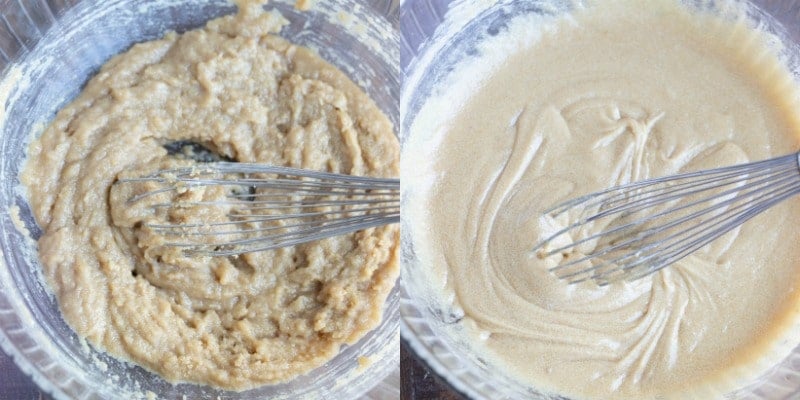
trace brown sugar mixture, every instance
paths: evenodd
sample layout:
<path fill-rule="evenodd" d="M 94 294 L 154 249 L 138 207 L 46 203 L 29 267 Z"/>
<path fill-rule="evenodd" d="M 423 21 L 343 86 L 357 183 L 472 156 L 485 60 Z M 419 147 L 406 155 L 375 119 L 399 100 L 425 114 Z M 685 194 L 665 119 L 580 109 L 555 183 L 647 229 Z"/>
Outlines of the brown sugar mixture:
<path fill-rule="evenodd" d="M 146 226 L 155 215 L 130 212 L 126 197 L 113 187 L 115 180 L 177 165 L 191 165 L 192 161 L 169 155 L 163 145 L 177 141 L 199 142 L 230 159 L 357 175 L 390 177 L 398 175 L 399 147 L 390 122 L 364 93 L 341 72 L 311 52 L 270 34 L 280 28 L 280 18 L 245 4 L 239 14 L 210 21 L 205 28 L 138 45 L 108 61 L 74 101 L 59 112 L 50 126 L 31 145 L 22 178 L 43 234 L 39 240 L 39 254 L 46 281 L 53 290 L 66 321 L 81 336 L 100 349 L 143 366 L 172 381 L 189 381 L 237 390 L 284 381 L 310 371 L 332 358 L 343 344 L 355 342 L 380 322 L 382 306 L 398 275 L 398 229 L 391 225 L 293 247 L 232 257 L 189 256 L 165 249 Z"/>

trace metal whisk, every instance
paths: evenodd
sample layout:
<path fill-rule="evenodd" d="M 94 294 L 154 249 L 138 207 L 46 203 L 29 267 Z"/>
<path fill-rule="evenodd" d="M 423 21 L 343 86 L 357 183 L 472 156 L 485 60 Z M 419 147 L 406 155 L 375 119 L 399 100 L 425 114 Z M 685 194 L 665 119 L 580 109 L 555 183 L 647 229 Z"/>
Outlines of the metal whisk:
<path fill-rule="evenodd" d="M 635 280 L 659 270 L 685 257 L 779 202 L 800 193 L 800 153 L 763 161 L 653 179 L 616 187 L 566 201 L 545 212 L 544 218 L 552 218 L 551 223 L 566 225 L 536 246 L 533 251 L 540 257 L 561 257 L 559 264 L 550 270 L 572 284 L 592 279 L 602 286 L 623 279 Z"/>
<path fill-rule="evenodd" d="M 399 222 L 399 180 L 345 175 L 258 164 L 219 162 L 211 162 L 192 167 L 164 170 L 142 177 L 119 179 L 115 184 L 137 185 L 130 191 L 129 206 L 144 207 L 155 217 L 146 223 L 142 227 L 166 238 L 164 245 L 183 248 L 184 253 L 214 256 L 229 256 L 290 246 L 387 224 Z"/>

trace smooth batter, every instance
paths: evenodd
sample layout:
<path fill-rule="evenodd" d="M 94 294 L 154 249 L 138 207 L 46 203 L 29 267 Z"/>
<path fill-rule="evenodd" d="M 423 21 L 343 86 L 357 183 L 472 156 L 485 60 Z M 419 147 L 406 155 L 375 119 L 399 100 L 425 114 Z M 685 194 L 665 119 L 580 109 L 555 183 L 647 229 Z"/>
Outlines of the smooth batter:
<path fill-rule="evenodd" d="M 642 280 L 602 288 L 591 282 L 569 286 L 547 271 L 558 259 L 539 260 L 530 250 L 553 228 L 542 227 L 541 212 L 562 200 L 631 181 L 788 154 L 800 148 L 797 95 L 793 80 L 762 36 L 742 23 L 730 23 L 693 13 L 669 2 L 612 1 L 590 6 L 555 24 L 528 48 L 484 48 L 486 60 L 497 65 L 460 107 L 453 109 L 454 92 L 479 75 L 467 68 L 440 90 L 451 115 L 426 115 L 426 109 L 443 110 L 434 101 L 424 106 L 403 153 L 402 177 L 408 203 L 404 210 L 423 273 L 429 272 L 438 297 L 458 317 L 455 332 L 465 333 L 476 352 L 521 381 L 557 394 L 591 399 L 712 398 L 747 383 L 783 357 L 797 343 L 800 271 L 800 200 L 786 202 L 671 267 Z M 514 42 L 509 35 L 537 35 L 524 21 L 499 34 L 494 43 Z"/>
<path fill-rule="evenodd" d="M 138 212 L 127 203 L 129 193 L 112 185 L 121 176 L 137 176 L 157 169 L 192 163 L 168 154 L 162 145 L 179 140 L 195 141 L 239 162 L 257 162 L 356 175 L 397 176 L 399 147 L 390 122 L 367 96 L 342 73 L 309 51 L 270 34 L 281 27 L 281 18 L 261 12 L 260 5 L 241 2 L 239 14 L 210 21 L 205 28 L 138 45 L 109 61 L 71 104 L 60 111 L 51 125 L 31 144 L 23 178 L 34 213 L 43 232 L 38 244 L 44 276 L 54 292 L 65 320 L 93 345 L 159 373 L 168 380 L 197 382 L 235 390 L 288 380 L 323 364 L 335 355 L 342 344 L 355 342 L 380 322 L 382 306 L 397 277 L 398 228 L 382 227 L 289 248 L 234 257 L 189 256 L 163 246 L 146 224 L 164 216 Z M 202 220 L 203 215 L 186 215 L 182 218 Z"/>

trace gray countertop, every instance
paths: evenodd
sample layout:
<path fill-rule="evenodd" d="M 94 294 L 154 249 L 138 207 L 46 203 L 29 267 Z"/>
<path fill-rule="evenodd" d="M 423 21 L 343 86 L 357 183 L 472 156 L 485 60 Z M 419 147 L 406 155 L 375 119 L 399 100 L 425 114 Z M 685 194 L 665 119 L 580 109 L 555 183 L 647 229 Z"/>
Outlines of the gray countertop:
<path fill-rule="evenodd" d="M 50 399 L 50 396 L 43 394 L 28 376 L 21 372 L 13 362 L 9 356 L 0 351 L 0 400 L 31 400 Z"/>

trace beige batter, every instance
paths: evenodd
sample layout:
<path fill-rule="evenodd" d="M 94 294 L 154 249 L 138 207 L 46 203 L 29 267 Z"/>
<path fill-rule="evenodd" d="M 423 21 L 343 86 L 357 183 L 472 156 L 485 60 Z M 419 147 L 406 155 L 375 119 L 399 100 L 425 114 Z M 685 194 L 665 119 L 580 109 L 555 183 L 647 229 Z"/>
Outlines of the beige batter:
<path fill-rule="evenodd" d="M 569 286 L 547 272 L 558 260 L 539 260 L 531 251 L 543 236 L 541 212 L 559 201 L 633 180 L 763 159 L 800 149 L 797 96 L 791 77 L 766 45 L 765 36 L 745 26 L 691 13 L 667 1 L 653 2 L 613 1 L 577 11 L 572 19 L 560 21 L 527 49 L 508 47 L 495 68 L 462 106 L 446 117 L 421 114 L 412 130 L 408 148 L 404 148 L 402 176 L 409 203 L 406 216 L 423 271 L 430 271 L 441 301 L 452 305 L 455 315 L 465 314 L 453 332 L 464 332 L 478 353 L 525 383 L 570 397 L 600 399 L 696 398 L 711 399 L 752 380 L 797 344 L 800 271 L 800 201 L 794 198 L 676 264 L 646 279 L 602 288 L 592 282 Z M 456 77 L 444 91 L 461 89 Z M 501 35 L 530 34 L 513 28 Z M 487 57 L 498 57 L 497 51 L 485 46 Z M 476 75 L 468 70 L 460 76 L 472 81 Z M 424 106 L 440 111 L 434 103 Z"/>
<path fill-rule="evenodd" d="M 242 4 L 241 13 L 209 22 L 206 28 L 138 45 L 107 63 L 74 102 L 65 107 L 32 146 L 22 178 L 43 234 L 38 243 L 45 278 L 53 290 L 67 322 L 93 345 L 146 367 L 173 381 L 191 381 L 237 390 L 286 380 L 307 372 L 333 358 L 343 343 L 353 343 L 380 322 L 382 305 L 397 276 L 398 228 L 383 227 L 294 247 L 233 257 L 192 257 L 163 248 L 146 225 L 159 215 L 132 212 L 124 191 L 111 186 L 119 178 L 189 162 L 168 155 L 162 145 L 179 139 L 202 143 L 224 155 L 242 162 L 257 162 L 358 175 L 397 176 L 399 147 L 390 123 L 367 96 L 342 73 L 309 51 L 270 34 L 281 27 L 280 18 L 261 12 L 258 5 Z"/>

